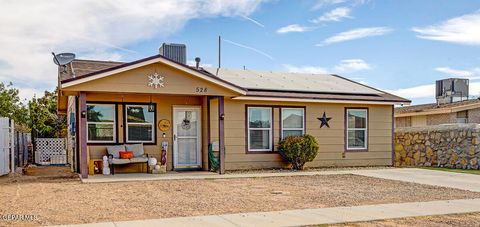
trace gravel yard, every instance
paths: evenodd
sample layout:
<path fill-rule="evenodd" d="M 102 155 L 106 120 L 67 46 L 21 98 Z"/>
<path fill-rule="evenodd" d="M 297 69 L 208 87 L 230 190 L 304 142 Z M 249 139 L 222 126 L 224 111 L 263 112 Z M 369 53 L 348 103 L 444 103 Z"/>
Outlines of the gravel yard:
<path fill-rule="evenodd" d="M 470 227 L 480 226 L 480 213 L 469 213 L 467 214 L 460 214 L 437 216 L 417 217 L 398 219 L 392 219 L 379 221 L 365 222 L 352 223 L 333 225 L 329 225 L 332 227 L 409 227 L 413 226 L 432 227 L 439 227 L 462 226 L 472 226 Z"/>
<path fill-rule="evenodd" d="M 82 184 L 78 179 L 66 176 L 59 178 L 51 178 L 28 176 L 10 178 L 6 177 L 0 178 L 0 214 L 29 214 L 36 215 L 36 220 L 19 222 L 0 220 L 0 225 L 40 225 L 98 222 L 188 216 L 231 213 L 329 207 L 387 203 L 476 198 L 480 198 L 480 193 L 388 180 L 352 175 L 336 175 L 320 176 L 306 176 L 259 178 L 200 180 L 185 180 Z"/>

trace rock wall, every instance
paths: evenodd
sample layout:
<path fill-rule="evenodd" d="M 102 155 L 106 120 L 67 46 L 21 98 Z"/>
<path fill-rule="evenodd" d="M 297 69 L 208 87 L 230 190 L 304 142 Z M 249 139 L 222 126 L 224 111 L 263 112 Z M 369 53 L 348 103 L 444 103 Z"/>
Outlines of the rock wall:
<path fill-rule="evenodd" d="M 452 168 L 475 169 L 480 169 L 479 163 L 480 159 L 480 124 L 451 124 L 449 125 L 442 125 L 418 127 L 396 128 L 394 138 L 395 145 L 394 149 L 395 155 L 395 166 L 435 166 Z"/>

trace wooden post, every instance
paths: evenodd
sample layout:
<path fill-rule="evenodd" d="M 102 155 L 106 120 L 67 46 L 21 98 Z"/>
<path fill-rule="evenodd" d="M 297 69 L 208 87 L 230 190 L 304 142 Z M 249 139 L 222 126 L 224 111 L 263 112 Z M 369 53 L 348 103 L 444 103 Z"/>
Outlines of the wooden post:
<path fill-rule="evenodd" d="M 211 97 L 209 96 L 206 97 L 207 103 L 207 139 L 207 159 L 208 171 L 211 171 L 211 167 L 210 163 L 209 156 L 208 154 L 211 141 L 211 124 L 210 119 L 211 121 L 210 114 L 211 114 L 210 107 L 211 109 L 210 103 Z"/>
<path fill-rule="evenodd" d="M 15 161 L 15 139 L 14 141 L 15 135 L 14 136 L 15 127 L 14 120 L 10 120 L 10 129 L 9 127 L 10 133 L 9 131 L 10 139 L 10 145 L 11 161 L 11 170 L 10 168 L 11 173 L 15 173 L 16 168 Z"/>
<path fill-rule="evenodd" d="M 224 109 L 224 98 L 225 97 L 222 96 L 218 97 L 218 106 L 219 126 L 219 151 L 220 165 L 219 174 L 224 174 L 225 172 L 225 152 L 224 123 L 224 116 L 225 118 Z"/>
<path fill-rule="evenodd" d="M 80 92 L 79 99 L 79 104 L 80 110 L 78 114 L 80 114 L 79 131 L 80 155 L 80 169 L 81 177 L 85 179 L 86 178 L 88 178 L 88 162 L 87 157 L 88 159 L 87 150 L 87 128 L 86 115 L 87 111 L 86 98 L 86 93 L 84 92 Z"/>

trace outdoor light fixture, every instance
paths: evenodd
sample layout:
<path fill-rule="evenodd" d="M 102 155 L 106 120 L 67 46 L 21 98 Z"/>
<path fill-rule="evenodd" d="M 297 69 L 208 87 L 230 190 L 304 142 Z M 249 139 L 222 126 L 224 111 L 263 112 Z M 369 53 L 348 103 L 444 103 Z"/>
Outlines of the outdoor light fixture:
<path fill-rule="evenodd" d="M 82 111 L 81 114 L 81 118 L 86 118 L 86 111 Z"/>
<path fill-rule="evenodd" d="M 220 120 L 224 120 L 225 116 L 226 115 L 222 114 L 220 116 Z"/>

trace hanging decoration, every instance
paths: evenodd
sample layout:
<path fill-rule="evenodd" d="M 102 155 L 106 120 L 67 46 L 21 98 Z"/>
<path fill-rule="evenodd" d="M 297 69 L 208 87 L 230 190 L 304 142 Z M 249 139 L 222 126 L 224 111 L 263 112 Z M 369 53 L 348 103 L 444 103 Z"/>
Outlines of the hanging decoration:
<path fill-rule="evenodd" d="M 327 117 L 325 112 L 324 112 L 322 117 L 320 118 L 316 118 L 321 121 L 320 129 L 321 128 L 324 126 L 327 126 L 329 129 L 330 127 L 328 123 L 328 121 L 332 119 L 331 117 Z"/>
<path fill-rule="evenodd" d="M 165 119 L 163 119 L 159 121 L 158 126 L 160 130 L 164 132 L 170 129 L 171 124 L 169 120 Z"/>
<path fill-rule="evenodd" d="M 150 102 L 148 106 L 148 111 L 151 112 L 155 112 L 155 105 L 152 101 L 152 96 L 150 96 Z"/>
<path fill-rule="evenodd" d="M 183 120 L 181 125 L 182 129 L 187 130 L 189 130 L 191 127 L 191 120 L 192 112 L 190 111 L 185 111 L 185 116 Z"/>
<path fill-rule="evenodd" d="M 155 73 L 149 76 L 148 77 L 149 81 L 148 86 L 156 88 L 160 87 L 164 87 L 164 77 L 159 75 L 156 71 Z"/>

